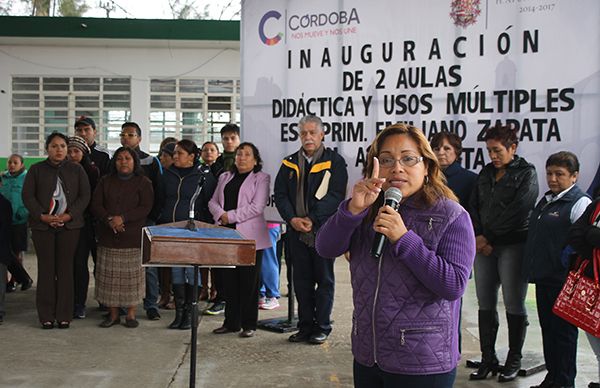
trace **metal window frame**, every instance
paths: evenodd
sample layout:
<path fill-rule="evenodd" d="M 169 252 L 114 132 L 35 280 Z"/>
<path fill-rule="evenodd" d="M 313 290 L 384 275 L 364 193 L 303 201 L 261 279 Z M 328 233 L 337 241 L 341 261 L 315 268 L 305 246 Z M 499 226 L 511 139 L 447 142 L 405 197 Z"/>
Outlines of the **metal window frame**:
<path fill-rule="evenodd" d="M 46 112 L 53 109 L 46 106 L 46 97 L 51 96 L 67 97 L 67 104 L 64 108 L 67 112 L 67 119 L 66 128 L 56 125 L 57 130 L 62 131 L 68 135 L 74 134 L 74 124 L 79 115 L 77 111 L 88 110 L 97 112 L 98 116 L 90 116 L 95 120 L 98 135 L 96 140 L 101 146 L 108 147 L 110 135 L 114 131 L 110 129 L 111 123 L 104 119 L 105 114 L 111 111 L 122 111 L 128 120 L 131 116 L 131 77 L 99 76 L 88 75 L 84 76 L 80 75 L 75 76 L 69 75 L 11 75 L 11 82 L 11 135 L 14 134 L 15 128 L 19 126 L 32 128 L 37 127 L 38 139 L 22 140 L 13 136 L 11 143 L 11 152 L 20 152 L 29 157 L 43 156 L 45 152 L 45 140 L 46 136 L 45 129 L 47 127 Z M 29 107 L 14 107 L 14 94 L 37 94 L 39 103 L 38 112 L 38 123 L 25 125 L 17 125 L 14 120 L 15 112 L 26 110 L 33 110 Z M 74 83 L 74 78 L 96 78 L 100 80 L 100 91 L 87 91 L 75 90 Z M 44 80 L 50 78 L 68 78 L 68 90 L 54 90 L 50 91 L 44 90 Z M 127 101 L 123 109 L 109 108 L 105 107 L 105 95 L 127 95 Z M 105 80 L 115 78 L 123 79 L 128 81 L 128 91 L 105 91 Z M 15 80 L 20 78 L 35 78 L 39 81 L 37 90 L 15 90 Z M 80 108 L 76 106 L 76 99 L 82 96 L 98 96 L 98 107 L 90 108 Z M 23 153 L 21 149 L 23 144 L 37 144 L 37 154 Z"/>
<path fill-rule="evenodd" d="M 220 136 L 219 131 L 221 126 L 227 124 L 227 122 L 215 121 L 209 120 L 211 112 L 226 112 L 222 110 L 218 111 L 213 110 L 209 110 L 209 97 L 229 97 L 231 106 L 230 110 L 226 111 L 230 116 L 230 122 L 235 122 L 239 124 L 240 113 L 238 102 L 240 99 L 240 79 L 235 77 L 183 77 L 175 79 L 175 109 L 167 109 L 152 108 L 152 97 L 164 95 L 172 96 L 174 92 L 152 92 L 153 82 L 158 82 L 168 80 L 172 80 L 159 77 L 151 77 L 149 84 L 150 105 L 149 112 L 150 152 L 157 152 L 161 142 L 152 141 L 152 138 L 158 133 L 160 139 L 172 135 L 180 140 L 183 134 L 183 130 L 187 128 L 197 129 L 194 133 L 196 134 L 193 139 L 199 146 L 206 141 L 214 141 L 219 144 Z M 174 125 L 165 125 L 164 120 L 162 125 L 159 126 L 152 122 L 151 118 L 153 114 L 158 113 L 173 112 L 175 112 L 176 118 Z M 203 92 L 181 92 L 181 81 L 185 80 L 194 80 L 203 81 Z M 209 92 L 208 88 L 211 81 L 221 81 L 232 82 L 232 92 Z M 183 124 L 183 112 L 200 112 L 202 117 L 202 121 L 198 126 L 186 125 Z M 197 110 L 195 109 L 181 108 L 182 99 L 187 98 L 202 98 L 202 106 Z M 171 128 L 174 130 L 165 133 L 165 128 Z M 219 138 L 215 139 L 216 134 Z"/>

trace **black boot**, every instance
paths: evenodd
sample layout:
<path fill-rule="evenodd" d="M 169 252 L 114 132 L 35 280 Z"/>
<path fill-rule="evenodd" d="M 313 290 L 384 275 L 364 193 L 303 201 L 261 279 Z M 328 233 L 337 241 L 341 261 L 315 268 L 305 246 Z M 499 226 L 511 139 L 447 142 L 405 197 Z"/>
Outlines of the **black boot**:
<path fill-rule="evenodd" d="M 193 302 L 194 298 L 193 295 L 194 287 L 186 283 L 185 286 L 185 305 L 183 315 L 179 329 L 186 330 L 191 328 L 192 320 L 192 309 L 197 305 Z"/>
<path fill-rule="evenodd" d="M 493 377 L 497 375 L 499 368 L 499 362 L 496 355 L 495 349 L 495 345 L 499 323 L 498 315 L 496 311 L 480 310 L 478 314 L 480 341 L 480 347 L 482 354 L 482 359 L 479 367 L 477 371 L 470 374 L 469 380 L 485 380 L 491 371 Z"/>
<path fill-rule="evenodd" d="M 176 309 L 176 315 L 174 321 L 167 327 L 170 329 L 178 329 L 182 322 L 184 312 L 185 304 L 185 289 L 183 284 L 173 284 L 172 286 L 174 294 L 174 298 Z"/>
<path fill-rule="evenodd" d="M 499 382 L 507 382 L 515 379 L 521 367 L 522 349 L 526 334 L 526 328 L 528 324 L 527 317 L 526 315 L 515 315 L 506 313 L 507 319 L 509 335 L 509 350 L 507 358 L 502 371 L 498 379 Z"/>

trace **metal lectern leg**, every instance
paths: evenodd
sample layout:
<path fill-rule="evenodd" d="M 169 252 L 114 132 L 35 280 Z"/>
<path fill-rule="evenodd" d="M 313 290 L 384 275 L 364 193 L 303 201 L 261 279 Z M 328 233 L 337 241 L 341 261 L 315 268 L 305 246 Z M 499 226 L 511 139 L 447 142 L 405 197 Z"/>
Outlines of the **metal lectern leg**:
<path fill-rule="evenodd" d="M 192 314 L 191 337 L 191 343 L 190 366 L 190 379 L 189 388 L 195 388 L 196 370 L 197 341 L 198 320 L 199 320 L 197 304 L 198 298 L 198 283 L 199 269 L 198 265 L 194 265 L 194 283 L 192 306 Z"/>

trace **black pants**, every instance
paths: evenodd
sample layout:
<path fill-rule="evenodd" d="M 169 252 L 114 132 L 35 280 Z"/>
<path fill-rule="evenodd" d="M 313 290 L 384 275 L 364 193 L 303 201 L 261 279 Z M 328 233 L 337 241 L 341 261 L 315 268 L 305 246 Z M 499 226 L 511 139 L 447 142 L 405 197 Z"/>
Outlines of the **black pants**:
<path fill-rule="evenodd" d="M 93 224 L 91 219 L 86 219 L 84 226 L 81 230 L 80 235 L 74 257 L 74 303 L 75 307 L 85 307 L 88 292 L 89 280 L 88 260 L 91 252 L 94 264 L 96 261 L 96 254 L 97 246 L 94 233 Z"/>
<path fill-rule="evenodd" d="M 553 284 L 536 284 L 536 296 L 537 308 L 542 335 L 544 357 L 548 374 L 547 379 L 558 385 L 573 386 L 576 374 L 576 360 L 578 333 L 578 328 L 552 313 L 552 308 L 557 297 L 563 285 Z"/>
<path fill-rule="evenodd" d="M 38 277 L 36 295 L 36 303 L 40 322 L 53 321 L 71 321 L 73 312 L 73 259 L 80 232 L 79 229 L 71 230 L 63 228 L 57 229 L 50 229 L 46 231 L 32 230 L 32 237 L 38 259 Z"/>
<path fill-rule="evenodd" d="M 212 286 L 216 291 L 216 296 L 213 301 L 213 302 L 217 303 L 225 301 L 226 289 L 225 283 L 226 281 L 226 273 L 230 269 L 218 268 L 211 268 L 211 280 Z"/>
<path fill-rule="evenodd" d="M 371 367 L 364 366 L 355 360 L 353 366 L 354 384 L 355 388 L 394 388 L 398 387 L 407 388 L 452 388 L 456 377 L 456 368 L 449 372 L 440 374 L 418 375 L 406 375 L 390 373 L 381 370 L 376 364 Z"/>
<path fill-rule="evenodd" d="M 225 320 L 223 325 L 229 329 L 236 331 L 240 329 L 247 330 L 256 330 L 258 317 L 259 278 L 262 261 L 262 249 L 256 252 L 256 262 L 255 266 L 241 266 L 230 269 L 223 269 L 225 284 Z"/>
<path fill-rule="evenodd" d="M 320 257 L 314 248 L 309 247 L 298 239 L 298 234 L 294 232 L 288 232 L 287 244 L 289 244 L 288 252 L 292 255 L 294 288 L 298 304 L 298 327 L 301 332 L 310 333 L 322 332 L 328 334 L 332 331 L 330 318 L 333 306 L 334 296 L 334 259 Z"/>
<path fill-rule="evenodd" d="M 25 269 L 22 264 L 17 258 L 16 256 L 12 255 L 8 259 L 9 261 L 6 266 L 9 271 L 16 282 L 20 284 L 28 283 L 30 276 Z"/>

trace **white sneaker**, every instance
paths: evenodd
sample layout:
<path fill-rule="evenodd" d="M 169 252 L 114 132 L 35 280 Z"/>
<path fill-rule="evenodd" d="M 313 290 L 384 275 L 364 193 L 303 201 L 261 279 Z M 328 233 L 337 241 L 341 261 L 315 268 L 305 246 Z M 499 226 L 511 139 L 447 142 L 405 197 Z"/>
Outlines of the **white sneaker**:
<path fill-rule="evenodd" d="M 277 298 L 266 298 L 265 302 L 264 302 L 260 308 L 264 310 L 270 310 L 278 308 L 280 305 Z"/>

